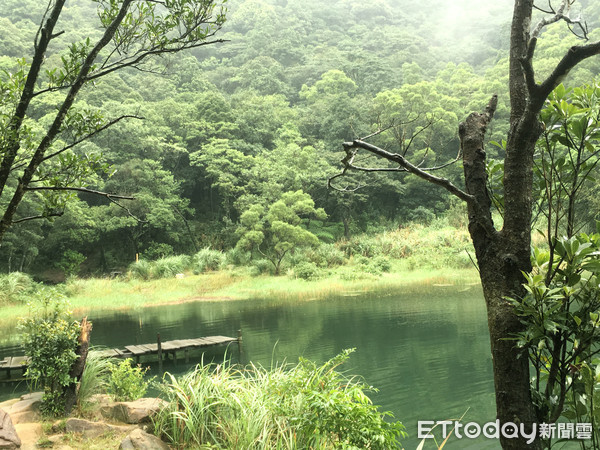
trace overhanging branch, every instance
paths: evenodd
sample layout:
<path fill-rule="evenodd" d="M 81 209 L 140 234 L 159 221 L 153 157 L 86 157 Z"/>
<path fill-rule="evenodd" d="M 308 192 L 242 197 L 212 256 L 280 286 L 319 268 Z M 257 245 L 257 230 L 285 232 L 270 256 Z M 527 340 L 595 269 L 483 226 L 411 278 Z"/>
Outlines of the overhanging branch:
<path fill-rule="evenodd" d="M 89 139 L 124 119 L 129 118 L 133 118 L 143 120 L 144 118 L 140 116 L 134 115 L 124 115 L 110 121 L 103 126 L 92 132 L 78 139 L 72 143 L 53 153 L 45 156 L 41 161 L 45 161 L 54 157 L 72 148 L 88 139 Z"/>
<path fill-rule="evenodd" d="M 26 191 L 73 191 L 87 193 L 104 197 L 106 198 L 120 208 L 126 211 L 128 215 L 140 223 L 147 223 L 149 222 L 139 218 L 134 214 L 125 206 L 118 202 L 117 200 L 135 200 L 136 197 L 113 194 L 101 191 L 80 187 L 71 187 L 49 186 L 30 187 L 25 188 Z"/>
<path fill-rule="evenodd" d="M 96 190 L 80 187 L 71 187 L 49 186 L 42 186 L 34 187 L 30 186 L 24 189 L 27 191 L 72 191 L 88 193 L 104 197 L 110 200 L 135 200 L 135 197 L 129 196 L 118 195 Z"/>
<path fill-rule="evenodd" d="M 19 219 L 13 221 L 12 224 L 15 224 L 33 220 L 46 219 L 50 217 L 59 217 L 63 215 L 65 211 L 60 211 L 58 212 L 53 212 L 48 214 L 42 215 L 31 216 Z"/>
<path fill-rule="evenodd" d="M 568 0 L 562 0 L 558 9 L 554 9 L 549 1 L 549 11 L 539 10 L 552 15 L 551 17 L 543 18 L 531 32 L 531 37 L 527 45 L 527 50 L 520 60 L 524 73 L 528 92 L 536 107 L 540 107 L 554 88 L 558 86 L 573 68 L 585 59 L 600 53 L 600 42 L 579 46 L 572 46 L 547 79 L 540 84 L 536 84 L 533 66 L 533 59 L 538 38 L 543 29 L 549 25 L 561 21 L 566 22 L 572 33 L 581 39 L 588 40 L 588 30 L 587 25 L 581 18 L 573 19 L 568 14 L 572 1 Z M 579 27 L 580 33 L 575 32 L 573 26 Z"/>
<path fill-rule="evenodd" d="M 562 81 L 574 67 L 584 60 L 593 56 L 600 54 L 600 41 L 591 44 L 580 46 L 572 46 L 567 53 L 558 64 L 554 70 L 550 75 L 540 86 L 540 95 L 545 99 Z"/>
<path fill-rule="evenodd" d="M 347 172 L 347 170 L 353 170 L 367 172 L 376 172 L 405 171 L 415 175 L 427 181 L 440 186 L 444 188 L 454 195 L 466 202 L 474 201 L 474 197 L 461 190 L 447 179 L 433 175 L 426 170 L 419 168 L 408 161 L 404 156 L 397 153 L 391 153 L 379 147 L 358 139 L 350 142 L 346 142 L 342 144 L 346 153 L 346 157 L 341 161 L 344 166 L 343 172 L 334 176 L 329 179 L 328 185 L 332 188 L 332 181 L 338 178 Z M 399 168 L 362 168 L 353 164 L 354 159 L 359 149 L 365 150 L 376 156 L 383 158 L 391 162 L 398 164 Z M 431 171 L 437 168 L 430 168 Z"/>

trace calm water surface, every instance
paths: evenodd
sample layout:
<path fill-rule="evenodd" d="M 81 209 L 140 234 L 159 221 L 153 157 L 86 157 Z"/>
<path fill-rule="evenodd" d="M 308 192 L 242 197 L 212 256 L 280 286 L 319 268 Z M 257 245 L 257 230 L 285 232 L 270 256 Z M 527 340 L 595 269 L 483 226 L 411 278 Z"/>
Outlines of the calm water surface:
<path fill-rule="evenodd" d="M 345 368 L 349 373 L 362 375 L 367 383 L 378 388 L 380 392 L 370 395 L 374 402 L 403 422 L 412 437 L 402 442 L 408 450 L 417 446 L 417 420 L 442 420 L 459 418 L 467 411 L 463 422 L 487 422 L 495 419 L 491 362 L 484 304 L 480 288 L 476 286 L 444 287 L 440 286 L 409 287 L 392 295 L 344 297 L 302 302 L 244 301 L 200 302 L 90 315 L 94 326 L 92 337 L 93 344 L 110 347 L 155 342 L 158 331 L 163 340 L 188 338 L 206 335 L 236 335 L 238 328 L 243 330 L 243 349 L 240 355 L 235 345 L 229 350 L 234 360 L 251 361 L 267 366 L 282 361 L 295 362 L 299 356 L 323 362 L 347 348 L 357 348 Z M 499 448 L 498 442 L 457 440 L 445 448 L 464 449 Z M 21 353 L 16 342 L 6 339 L 11 329 L 0 330 L 4 339 L 0 341 L 0 357 Z M 25 387 L 5 384 L 0 385 L 0 397 L 13 396 L 15 391 L 21 392 Z M 191 368 L 194 362 L 186 366 L 180 362 L 176 368 L 167 362 L 165 370 L 179 372 Z M 207 357 L 218 357 L 221 351 Z"/>

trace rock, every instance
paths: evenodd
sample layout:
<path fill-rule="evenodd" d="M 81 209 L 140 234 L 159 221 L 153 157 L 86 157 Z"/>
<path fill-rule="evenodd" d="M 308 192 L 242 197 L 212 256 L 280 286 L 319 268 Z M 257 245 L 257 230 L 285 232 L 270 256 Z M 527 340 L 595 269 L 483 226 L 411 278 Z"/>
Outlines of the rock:
<path fill-rule="evenodd" d="M 133 449 L 154 450 L 168 450 L 169 446 L 157 437 L 147 433 L 139 429 L 135 429 L 122 441 L 119 448 L 125 450 Z"/>
<path fill-rule="evenodd" d="M 132 427 L 112 425 L 100 422 L 92 422 L 87 420 L 74 418 L 69 418 L 66 422 L 66 432 L 81 434 L 85 439 L 92 439 L 109 432 L 113 432 L 122 433 L 131 431 Z"/>
<path fill-rule="evenodd" d="M 18 435 L 12 422 L 11 418 L 7 412 L 3 410 L 0 410 L 0 449 L 15 449 L 21 447 L 21 441 Z"/>
<path fill-rule="evenodd" d="M 40 420 L 39 406 L 40 406 L 43 394 L 42 392 L 36 392 L 34 393 L 28 394 L 21 396 L 19 400 L 13 403 L 4 410 L 10 415 L 13 424 L 37 422 Z"/>
<path fill-rule="evenodd" d="M 37 392 L 35 393 L 27 394 L 20 397 L 20 399 L 7 408 L 7 412 L 10 414 L 22 412 L 28 410 L 39 409 L 39 405 L 41 404 L 43 393 L 41 392 Z"/>
<path fill-rule="evenodd" d="M 109 419 L 125 423 L 132 424 L 144 423 L 150 421 L 150 417 L 168 404 L 166 401 L 158 398 L 143 398 L 130 402 L 118 402 L 113 405 L 103 407 L 101 411 L 103 416 Z"/>

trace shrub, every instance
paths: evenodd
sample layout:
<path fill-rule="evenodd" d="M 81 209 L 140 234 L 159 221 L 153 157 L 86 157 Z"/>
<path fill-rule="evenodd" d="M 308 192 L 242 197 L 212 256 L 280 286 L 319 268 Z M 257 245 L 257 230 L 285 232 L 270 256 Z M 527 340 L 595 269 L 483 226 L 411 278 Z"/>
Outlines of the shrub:
<path fill-rule="evenodd" d="M 72 250 L 66 250 L 63 255 L 59 262 L 56 263 L 56 266 L 64 272 L 66 278 L 70 278 L 76 275 L 79 271 L 81 264 L 87 259 L 84 255 L 76 251 Z"/>
<path fill-rule="evenodd" d="M 317 250 L 323 257 L 327 263 L 327 267 L 333 267 L 343 265 L 347 262 L 344 252 L 339 249 L 336 245 L 332 244 L 322 244 Z"/>
<path fill-rule="evenodd" d="M 430 210 L 422 206 L 420 206 L 410 211 L 407 215 L 410 222 L 414 222 L 422 225 L 426 225 L 432 222 L 435 218 L 435 214 Z"/>
<path fill-rule="evenodd" d="M 33 293 L 37 287 L 37 285 L 29 275 L 21 272 L 10 272 L 12 273 L 0 275 L 0 304 L 19 303 L 25 302 L 27 297 Z"/>
<path fill-rule="evenodd" d="M 376 267 L 378 269 L 382 272 L 388 272 L 390 271 L 392 266 L 390 261 L 388 257 L 382 256 L 377 256 L 371 261 L 370 261 L 369 265 Z"/>
<path fill-rule="evenodd" d="M 145 280 L 149 280 L 151 277 L 151 268 L 152 266 L 150 262 L 146 260 L 140 259 L 139 261 L 132 263 L 129 267 L 129 273 L 132 278 L 140 279 Z"/>
<path fill-rule="evenodd" d="M 251 259 L 251 252 L 242 249 L 238 247 L 234 247 L 225 253 L 225 260 L 226 264 L 237 266 L 241 266 L 248 265 Z"/>
<path fill-rule="evenodd" d="M 261 259 L 252 261 L 251 272 L 251 276 L 255 276 L 263 274 L 269 274 L 271 275 L 275 273 L 275 269 L 273 264 L 271 261 L 264 259 Z"/>
<path fill-rule="evenodd" d="M 150 260 L 155 260 L 161 258 L 172 256 L 174 253 L 173 247 L 171 245 L 164 243 L 159 243 L 153 242 L 143 253 L 146 258 Z"/>
<path fill-rule="evenodd" d="M 65 299 L 53 289 L 42 289 L 39 295 L 39 301 L 30 303 L 30 312 L 28 317 L 20 320 L 19 330 L 22 335 L 22 344 L 26 355 L 31 357 L 26 374 L 33 386 L 42 388 L 44 393 L 40 410 L 46 415 L 53 416 L 63 415 L 64 411 L 64 402 L 63 389 L 74 381 L 69 374 L 72 365 L 77 358 L 76 351 L 80 329 L 80 325 L 74 321 Z"/>
<path fill-rule="evenodd" d="M 306 261 L 300 263 L 294 267 L 293 271 L 296 277 L 306 280 L 310 280 L 317 279 L 321 275 L 321 271 L 319 269 L 315 264 L 311 262 Z"/>
<path fill-rule="evenodd" d="M 170 278 L 175 277 L 176 274 L 184 272 L 189 266 L 189 257 L 185 255 L 180 255 L 176 256 L 173 256 L 161 258 L 155 261 L 151 265 L 151 278 Z"/>
<path fill-rule="evenodd" d="M 375 240 L 371 237 L 366 235 L 360 235 L 362 236 L 353 237 L 347 240 L 340 241 L 339 248 L 349 257 L 356 256 L 374 257 L 378 252 L 378 247 Z"/>
<path fill-rule="evenodd" d="M 111 364 L 107 392 L 114 397 L 115 401 L 132 401 L 140 398 L 144 396 L 146 392 L 151 380 L 145 380 L 144 377 L 148 369 L 142 369 L 141 365 L 132 366 L 132 359 L 128 358 L 117 364 Z"/>
<path fill-rule="evenodd" d="M 211 249 L 207 247 L 201 250 L 195 254 L 192 258 L 192 267 L 195 273 L 202 273 L 206 271 L 215 271 L 221 268 L 225 263 L 225 255 L 220 251 Z"/>
<path fill-rule="evenodd" d="M 308 261 L 313 263 L 319 267 L 326 268 L 330 268 L 342 265 L 347 262 L 344 252 L 333 244 L 322 244 L 318 246 L 319 247 L 306 249 L 301 253 L 297 253 L 293 259 L 296 265 L 303 261 Z"/>

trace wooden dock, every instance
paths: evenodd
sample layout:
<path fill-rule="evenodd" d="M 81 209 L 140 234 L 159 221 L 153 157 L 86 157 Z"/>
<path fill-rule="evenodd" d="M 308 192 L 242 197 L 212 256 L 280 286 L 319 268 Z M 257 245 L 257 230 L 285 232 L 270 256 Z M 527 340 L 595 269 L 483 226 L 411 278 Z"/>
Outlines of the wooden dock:
<path fill-rule="evenodd" d="M 125 346 L 124 349 L 111 349 L 99 351 L 102 356 L 124 358 L 135 358 L 138 363 L 141 356 L 150 355 L 159 355 L 159 363 L 162 356 L 159 353 L 172 356 L 173 361 L 176 363 L 177 359 L 177 352 L 183 351 L 187 362 L 189 358 L 189 351 L 196 348 L 201 348 L 229 344 L 235 342 L 239 342 L 240 338 L 235 338 L 223 336 L 212 336 L 192 339 L 174 340 L 161 342 L 157 340 L 157 343 Z"/>
<path fill-rule="evenodd" d="M 19 370 L 21 377 L 25 372 L 30 357 L 24 356 L 16 356 L 14 357 L 8 357 L 0 361 L 0 370 L 6 372 L 7 378 L 11 378 L 11 371 L 15 371 Z"/>
<path fill-rule="evenodd" d="M 238 332 L 238 337 L 234 338 L 225 336 L 213 336 L 190 339 L 173 340 L 161 342 L 160 335 L 157 335 L 157 342 L 148 344 L 136 345 L 128 345 L 121 349 L 117 348 L 94 351 L 104 357 L 127 358 L 134 358 L 138 364 L 142 356 L 153 355 L 157 355 L 159 364 L 159 370 L 162 371 L 162 360 L 170 355 L 175 365 L 177 362 L 177 352 L 184 352 L 185 363 L 189 362 L 189 352 L 194 349 L 210 347 L 230 344 L 235 342 L 241 345 L 242 338 L 240 332 Z M 9 379 L 12 371 L 20 370 L 22 376 L 25 372 L 29 359 L 27 356 L 17 356 L 13 357 L 8 357 L 0 361 L 0 371 L 4 371 Z"/>

